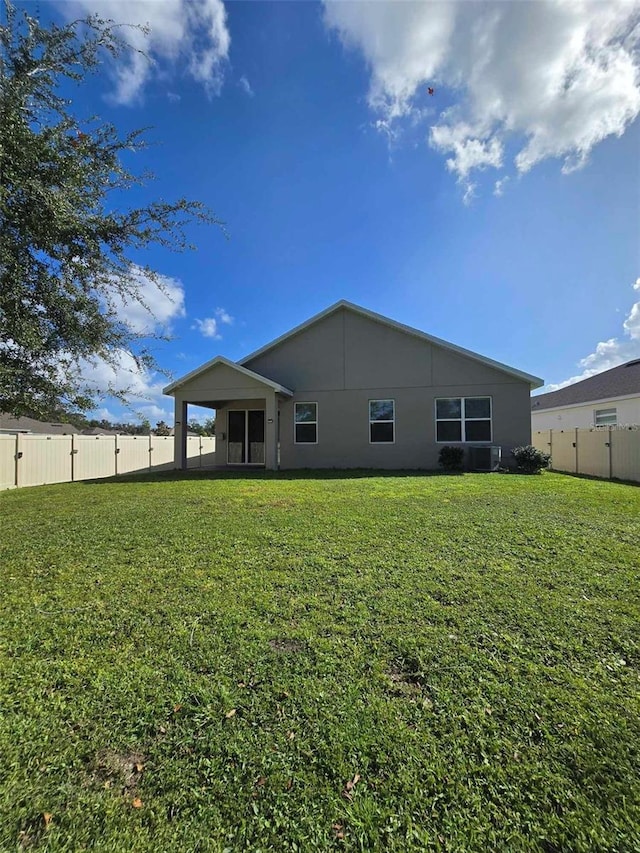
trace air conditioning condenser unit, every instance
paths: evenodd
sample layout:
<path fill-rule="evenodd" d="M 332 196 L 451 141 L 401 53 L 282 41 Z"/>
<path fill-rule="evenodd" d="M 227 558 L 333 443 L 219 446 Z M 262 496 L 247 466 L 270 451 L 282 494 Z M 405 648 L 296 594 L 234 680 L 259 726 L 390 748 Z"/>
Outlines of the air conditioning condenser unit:
<path fill-rule="evenodd" d="M 480 446 L 478 447 L 469 447 L 469 453 L 470 469 L 474 471 L 489 472 L 499 470 L 501 463 L 501 446 Z"/>

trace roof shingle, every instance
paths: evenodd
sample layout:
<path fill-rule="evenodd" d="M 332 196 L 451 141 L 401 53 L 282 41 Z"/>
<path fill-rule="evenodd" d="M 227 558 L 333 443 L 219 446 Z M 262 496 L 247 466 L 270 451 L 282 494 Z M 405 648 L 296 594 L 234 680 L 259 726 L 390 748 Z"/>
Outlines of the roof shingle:
<path fill-rule="evenodd" d="M 640 359 L 635 359 L 619 366 L 603 372 L 558 390 L 532 397 L 531 402 L 532 411 L 538 411 L 553 408 L 636 394 L 640 395 Z"/>

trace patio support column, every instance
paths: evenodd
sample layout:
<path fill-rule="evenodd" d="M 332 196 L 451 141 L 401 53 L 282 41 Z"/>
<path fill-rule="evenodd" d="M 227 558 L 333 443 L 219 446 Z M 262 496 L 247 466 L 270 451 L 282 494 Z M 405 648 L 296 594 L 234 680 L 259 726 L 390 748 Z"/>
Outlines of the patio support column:
<path fill-rule="evenodd" d="M 182 470 L 186 470 L 187 466 L 187 402 L 182 400 L 176 394 L 175 401 L 174 440 L 174 468 Z"/>
<path fill-rule="evenodd" d="M 266 469 L 277 470 L 277 400 L 275 391 L 268 391 L 266 395 L 265 406 L 265 465 Z"/>

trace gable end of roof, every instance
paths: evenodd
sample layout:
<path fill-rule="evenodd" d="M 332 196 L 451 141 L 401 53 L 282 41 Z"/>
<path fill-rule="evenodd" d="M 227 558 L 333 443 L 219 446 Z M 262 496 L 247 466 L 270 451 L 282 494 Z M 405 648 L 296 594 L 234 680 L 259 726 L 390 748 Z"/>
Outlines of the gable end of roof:
<path fill-rule="evenodd" d="M 222 364 L 271 388 L 278 392 L 292 397 L 293 392 L 284 386 L 245 367 L 222 356 L 217 356 L 189 373 L 181 377 L 163 388 L 163 394 L 170 395 L 190 380 L 195 378 L 218 364 Z"/>
<path fill-rule="evenodd" d="M 267 352 L 304 331 L 311 326 L 342 309 L 348 310 L 360 316 L 410 335 L 459 355 L 469 358 L 520 380 L 528 383 L 532 389 L 539 388 L 544 384 L 542 379 L 518 370 L 502 363 L 489 358 L 431 335 L 413 327 L 404 324 L 345 300 L 340 300 L 296 327 L 238 361 L 238 365 L 245 365 Z"/>

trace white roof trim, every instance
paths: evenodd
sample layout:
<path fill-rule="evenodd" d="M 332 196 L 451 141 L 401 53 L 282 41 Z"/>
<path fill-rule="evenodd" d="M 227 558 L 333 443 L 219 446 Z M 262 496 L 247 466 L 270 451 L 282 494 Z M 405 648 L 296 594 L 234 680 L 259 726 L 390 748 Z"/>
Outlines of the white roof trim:
<path fill-rule="evenodd" d="M 278 392 L 289 396 L 293 396 L 293 391 L 245 367 L 222 356 L 217 356 L 209 361 L 163 388 L 163 394 L 168 395 L 192 379 L 218 364 L 222 364 L 271 388 Z"/>
<path fill-rule="evenodd" d="M 530 384 L 531 388 L 535 389 L 544 386 L 544 381 L 538 377 L 531 375 L 448 342 L 359 306 L 346 300 L 341 300 L 298 326 L 240 360 L 238 364 L 243 365 L 301 332 L 310 326 L 340 309 L 345 308 L 368 319 L 373 320 L 394 329 L 401 331 L 455 353 L 475 360 Z"/>

